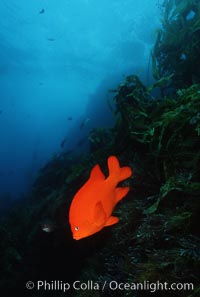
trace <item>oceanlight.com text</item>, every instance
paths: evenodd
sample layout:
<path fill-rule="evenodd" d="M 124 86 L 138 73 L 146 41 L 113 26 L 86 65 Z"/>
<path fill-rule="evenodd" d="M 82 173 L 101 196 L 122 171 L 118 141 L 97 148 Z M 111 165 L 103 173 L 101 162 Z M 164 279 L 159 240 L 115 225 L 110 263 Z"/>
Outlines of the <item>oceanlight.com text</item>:
<path fill-rule="evenodd" d="M 160 282 L 159 280 L 155 282 L 146 281 L 135 283 L 137 282 L 118 282 L 114 280 L 110 281 L 98 282 L 91 280 L 85 282 L 77 280 L 72 283 L 65 282 L 60 280 L 55 280 L 49 281 L 43 280 L 39 280 L 35 282 L 29 281 L 26 283 L 26 287 L 28 290 L 47 291 L 59 291 L 66 292 L 70 290 L 75 290 L 88 291 L 86 290 L 95 291 L 102 291 L 106 290 L 117 291 L 117 290 L 124 291 L 148 291 L 152 293 L 158 291 L 190 291 L 194 290 L 194 283 L 176 283 Z"/>

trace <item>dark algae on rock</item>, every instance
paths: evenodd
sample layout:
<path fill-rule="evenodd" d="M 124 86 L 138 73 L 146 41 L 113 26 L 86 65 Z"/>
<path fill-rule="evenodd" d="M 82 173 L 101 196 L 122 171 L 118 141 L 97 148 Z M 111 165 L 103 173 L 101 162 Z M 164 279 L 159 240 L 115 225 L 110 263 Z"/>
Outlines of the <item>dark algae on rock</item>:
<path fill-rule="evenodd" d="M 123 296 L 196 297 L 200 296 L 199 280 L 200 272 L 200 231 L 199 227 L 200 195 L 200 81 L 199 65 L 200 41 L 199 35 L 200 29 L 200 2 L 195 0 L 182 1 L 168 0 L 162 5 L 163 17 L 163 28 L 157 32 L 157 39 L 152 54 L 152 69 L 156 82 L 147 89 L 136 75 L 129 75 L 114 91 L 115 111 L 114 109 L 115 125 L 110 129 L 101 128 L 93 129 L 90 134 L 90 154 L 77 156 L 67 154 L 57 155 L 43 168 L 34 185 L 31 195 L 18 204 L 1 220 L 0 231 L 1 240 L 0 245 L 0 269 L 1 277 L 0 284 L 2 296 L 14 296 L 13 293 L 21 292 L 21 296 L 43 296 L 48 292 L 26 289 L 26 282 L 31 280 L 35 283 L 39 280 L 59 280 L 70 284 L 72 288 L 67 293 L 57 289 L 49 296 Z M 70 204 L 74 195 L 87 179 L 91 169 L 98 162 L 106 175 L 107 173 L 106 158 L 111 155 L 119 156 L 120 164 L 129 165 L 133 170 L 133 176 L 125 182 L 131 189 L 126 198 L 119 204 L 114 212 L 120 219 L 119 223 L 87 238 L 77 242 L 72 239 L 67 216 Z M 88 284 L 88 280 L 99 284 L 100 289 L 72 289 L 75 280 Z M 146 290 L 134 288 L 137 282 L 146 286 Z M 156 98 L 152 95 L 157 87 L 162 95 Z M 167 288 L 163 289 L 158 283 L 167 284 Z M 121 283 L 121 288 L 115 288 Z"/>

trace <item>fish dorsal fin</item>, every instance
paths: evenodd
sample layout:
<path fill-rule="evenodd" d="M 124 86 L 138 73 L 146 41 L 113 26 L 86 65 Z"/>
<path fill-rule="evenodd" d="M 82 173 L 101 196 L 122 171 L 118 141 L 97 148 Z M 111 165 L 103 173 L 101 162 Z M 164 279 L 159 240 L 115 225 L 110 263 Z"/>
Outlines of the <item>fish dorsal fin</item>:
<path fill-rule="evenodd" d="M 98 165 L 99 164 L 95 165 L 91 171 L 90 176 L 90 180 L 103 180 L 101 181 L 105 180 L 105 177 L 102 171 L 101 170 L 100 166 Z"/>
<path fill-rule="evenodd" d="M 102 204 L 101 201 L 99 201 L 95 204 L 94 213 L 94 221 L 95 225 L 100 226 L 105 225 L 106 219 L 106 214 L 105 212 Z"/>

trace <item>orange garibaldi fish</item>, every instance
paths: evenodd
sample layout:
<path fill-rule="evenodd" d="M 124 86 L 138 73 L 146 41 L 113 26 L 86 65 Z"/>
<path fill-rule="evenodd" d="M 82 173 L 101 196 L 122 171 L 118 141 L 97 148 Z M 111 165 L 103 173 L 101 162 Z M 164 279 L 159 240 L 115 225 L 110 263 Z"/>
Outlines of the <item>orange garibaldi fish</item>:
<path fill-rule="evenodd" d="M 130 189 L 128 186 L 124 187 L 117 187 L 117 184 L 121 181 L 131 176 L 132 172 L 131 168 L 127 166 L 121 168 L 118 159 L 114 156 L 110 156 L 108 159 L 109 176 L 106 179 L 99 165 L 95 165 L 91 171 L 90 176 L 86 183 L 81 187 L 75 195 L 72 201 L 69 212 L 69 220 L 73 237 L 74 239 L 78 240 L 89 236 L 99 231 L 105 227 L 115 224 L 119 221 L 118 217 L 112 216 L 112 213 L 117 203 L 128 193 Z"/>

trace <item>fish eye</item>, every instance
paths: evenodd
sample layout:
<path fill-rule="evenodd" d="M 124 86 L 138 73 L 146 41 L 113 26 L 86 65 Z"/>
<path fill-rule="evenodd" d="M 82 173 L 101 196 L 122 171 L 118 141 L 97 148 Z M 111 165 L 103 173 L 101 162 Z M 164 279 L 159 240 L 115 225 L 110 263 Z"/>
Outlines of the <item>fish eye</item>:
<path fill-rule="evenodd" d="M 74 231 L 76 231 L 80 230 L 79 229 L 78 225 L 77 227 L 76 225 L 74 229 L 76 230 Z"/>

